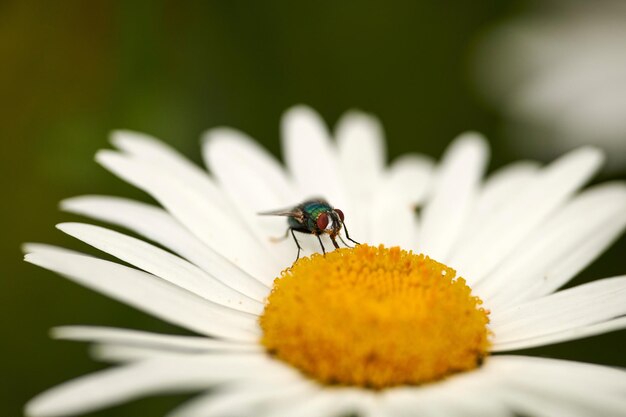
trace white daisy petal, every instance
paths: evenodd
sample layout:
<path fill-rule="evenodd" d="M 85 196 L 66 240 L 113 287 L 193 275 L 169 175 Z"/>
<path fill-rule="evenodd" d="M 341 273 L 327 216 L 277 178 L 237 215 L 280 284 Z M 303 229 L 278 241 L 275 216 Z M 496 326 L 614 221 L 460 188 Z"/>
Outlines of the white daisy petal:
<path fill-rule="evenodd" d="M 613 242 L 617 239 L 620 233 L 611 227 L 609 227 L 609 233 L 597 233 L 590 236 L 588 240 L 584 242 L 556 264 L 554 266 L 547 280 L 541 283 L 533 289 L 532 293 L 521 293 L 518 301 L 535 298 L 552 293 L 553 292 L 567 282 L 602 253 Z"/>
<path fill-rule="evenodd" d="M 339 207 L 349 213 L 348 223 L 353 236 L 358 236 L 363 242 L 368 241 L 368 220 L 371 205 L 380 188 L 380 183 L 383 176 L 386 157 L 385 144 L 381 125 L 375 117 L 364 113 L 351 111 L 347 113 L 339 120 L 336 130 L 337 143 L 339 159 L 339 167 L 350 203 L 348 207 Z"/>
<path fill-rule="evenodd" d="M 233 309 L 257 315 L 263 311 L 263 304 L 248 297 L 238 292 L 217 280 L 196 266 L 166 251 L 135 238 L 97 226 L 78 223 L 64 223 L 56 226 L 62 231 L 119 259 L 148 272 L 214 303 Z"/>
<path fill-rule="evenodd" d="M 418 155 L 406 155 L 395 160 L 384 177 L 380 186 L 376 191 L 376 199 L 371 204 L 369 226 L 370 233 L 367 241 L 375 245 L 381 243 L 392 246 L 397 245 L 411 249 L 416 248 L 419 234 L 419 222 L 416 210 L 425 198 L 432 182 L 433 163 L 429 158 Z"/>
<path fill-rule="evenodd" d="M 320 390 L 302 399 L 296 403 L 291 402 L 279 404 L 275 404 L 272 410 L 262 417 L 288 417 L 292 416 L 305 417 L 313 417 L 320 416 L 329 417 L 337 415 L 344 415 L 352 411 L 352 408 L 347 408 L 341 404 L 337 404 L 336 399 Z"/>
<path fill-rule="evenodd" d="M 524 349 L 541 346 L 546 346 L 551 344 L 589 337 L 610 332 L 621 329 L 626 328 L 626 316 L 614 319 L 589 325 L 574 328 L 552 333 L 544 336 L 534 337 L 523 339 L 519 339 L 511 342 L 503 343 L 496 343 L 492 348 L 492 352 L 503 352 Z"/>
<path fill-rule="evenodd" d="M 626 408 L 626 372 L 604 366 L 559 360 L 518 356 L 501 356 L 491 358 L 492 365 L 500 370 L 502 377 L 501 383 L 503 388 L 502 400 L 510 404 L 517 411 L 525 413 L 532 409 L 533 412 L 544 409 L 539 415 L 554 416 L 569 416 L 568 412 L 582 409 L 584 415 L 621 416 Z M 518 401 L 522 397 L 527 401 Z"/>
<path fill-rule="evenodd" d="M 353 388 L 330 388 L 326 389 L 321 389 L 312 393 L 299 401 L 276 405 L 273 409 L 263 415 L 263 417 L 288 417 L 292 416 L 305 417 L 314 417 L 318 416 L 331 417 L 336 417 L 354 414 L 361 415 L 370 408 L 373 400 L 373 394 L 365 390 Z"/>
<path fill-rule="evenodd" d="M 206 164 L 218 180 L 220 185 L 227 194 L 244 203 L 248 207 L 254 210 L 270 210 L 288 204 L 294 204 L 294 192 L 293 185 L 277 159 L 252 139 L 243 133 L 233 129 L 225 128 L 215 128 L 205 133 L 203 137 L 203 156 Z"/>
<path fill-rule="evenodd" d="M 437 383 L 429 384 L 422 387 L 402 387 L 391 389 L 383 393 L 383 401 L 386 407 L 393 415 L 402 416 L 449 416 L 504 417 L 514 415 L 503 404 L 497 401 L 497 387 L 499 376 L 488 358 L 483 367 L 472 372 L 457 374 Z M 487 391 L 492 395 L 487 398 L 482 394 Z"/>
<path fill-rule="evenodd" d="M 169 413 L 167 417 L 204 417 L 239 416 L 243 417 L 252 415 L 259 416 L 265 415 L 267 411 L 284 403 L 290 403 L 306 394 L 314 392 L 311 383 L 301 378 L 299 380 L 289 381 L 265 385 L 253 384 L 247 384 L 232 385 L 218 391 L 206 394 L 185 403 L 180 407 Z"/>
<path fill-rule="evenodd" d="M 493 344 L 512 342 L 522 339 L 544 336 L 553 333 L 576 329 L 585 326 L 603 322 L 611 319 L 626 315 L 626 276 L 596 281 L 558 292 L 539 299 L 527 302 L 508 309 L 496 310 L 491 313 L 490 324 L 495 336 Z"/>
<path fill-rule="evenodd" d="M 225 343 L 221 340 L 210 339 L 206 338 L 198 338 L 210 342 L 215 342 L 215 345 L 210 347 L 205 346 L 200 348 L 191 348 L 187 345 L 183 347 L 177 346 L 175 347 L 156 344 L 128 344 L 127 342 L 99 343 L 91 346 L 89 350 L 90 355 L 93 359 L 104 362 L 117 364 L 158 358 L 177 357 L 184 355 L 204 353 L 212 353 L 225 354 L 229 353 L 236 354 L 248 353 L 252 355 L 262 354 L 264 351 L 260 345 L 250 344 Z"/>
<path fill-rule="evenodd" d="M 31 417 L 50 417 L 89 412 L 146 395 L 162 392 L 184 392 L 210 388 L 217 384 L 239 381 L 293 381 L 294 374 L 289 368 L 280 366 L 260 355 L 202 355 L 156 358 L 98 372 L 67 382 L 39 395 L 26 405 L 26 414 Z M 271 373 L 271 378 L 266 378 L 267 373 Z"/>
<path fill-rule="evenodd" d="M 235 130 L 226 128 L 211 129 L 203 138 L 203 154 L 205 162 L 221 186 L 234 203 L 241 215 L 256 232 L 261 241 L 273 252 L 289 259 L 285 263 L 292 261 L 293 252 L 291 244 L 278 244 L 269 238 L 283 235 L 286 228 L 285 219 L 281 217 L 261 216 L 257 213 L 293 206 L 300 201 L 290 180 L 277 160 L 248 136 Z"/>
<path fill-rule="evenodd" d="M 221 208 L 219 215 L 230 216 L 237 225 L 240 220 L 224 193 L 212 180 L 207 173 L 188 160 L 173 149 L 153 137 L 140 133 L 128 131 L 115 131 L 112 136 L 112 143 L 136 160 L 140 161 L 149 167 L 165 172 L 171 177 L 183 180 L 185 187 L 202 196 L 217 208 Z M 274 273 L 279 272 L 281 267 L 276 267 Z M 238 229 L 232 229 L 232 233 L 236 233 Z"/>
<path fill-rule="evenodd" d="M 237 218 L 233 217 L 232 210 L 225 210 L 213 200 L 208 193 L 201 194 L 198 189 L 186 183 L 184 177 L 172 175 L 161 167 L 111 151 L 99 151 L 96 159 L 108 169 L 125 180 L 149 193 L 157 200 L 189 230 L 206 244 L 232 262 L 240 266 L 253 276 L 266 278 L 270 284 L 276 269 L 275 261 L 242 223 Z M 237 240 L 231 237 L 237 235 Z"/>
<path fill-rule="evenodd" d="M 185 290 L 176 287 L 150 274 L 111 262 L 55 247 L 31 244 L 26 247 L 26 261 L 56 272 L 85 286 L 167 321 L 200 333 L 224 338 L 251 342 L 257 340 L 259 331 L 254 316 L 211 303 Z"/>
<path fill-rule="evenodd" d="M 369 404 L 367 406 L 363 407 L 359 414 L 360 417 L 396 417 L 397 415 L 393 411 L 388 409 L 382 402 L 381 397 L 373 397 Z"/>
<path fill-rule="evenodd" d="M 258 301 L 263 301 L 268 292 L 268 287 L 201 242 L 197 237 L 192 234 L 170 215 L 160 208 L 147 204 L 122 198 L 105 196 L 82 196 L 64 200 L 61 205 L 64 210 L 124 227 L 145 237 L 177 253 L 200 267 L 217 279 L 234 289 Z"/>
<path fill-rule="evenodd" d="M 475 286 L 477 293 L 492 307 L 499 305 L 506 306 L 550 293 L 562 285 L 588 264 L 613 241 L 619 236 L 626 226 L 626 186 L 622 183 L 606 183 L 586 190 L 576 197 L 545 223 L 541 229 L 532 234 L 521 244 L 519 249 L 486 279 Z"/>
<path fill-rule="evenodd" d="M 337 139 L 337 143 L 342 172 L 344 173 L 344 179 L 351 187 L 349 192 L 361 195 L 371 195 L 373 191 L 371 185 L 376 183 L 383 171 L 386 159 L 386 154 L 384 136 L 380 122 L 372 115 L 356 111 L 350 111 L 342 116 L 337 125 L 335 135 Z"/>
<path fill-rule="evenodd" d="M 92 359 L 102 362 L 112 364 L 120 364 L 159 358 L 178 357 L 180 353 L 175 351 L 135 346 L 111 344 L 99 344 L 89 347 L 89 354 Z"/>
<path fill-rule="evenodd" d="M 214 351 L 219 352 L 249 352 L 262 350 L 262 347 L 256 344 L 240 343 L 225 340 L 211 339 L 205 337 L 159 334 L 136 330 L 106 327 L 88 326 L 62 326 L 51 329 L 51 336 L 56 339 L 121 345 L 132 346 L 191 353 Z"/>
<path fill-rule="evenodd" d="M 323 197 L 337 207 L 347 207 L 347 202 L 340 183 L 337 151 L 330 139 L 330 134 L 323 121 L 317 113 L 305 106 L 298 106 L 287 111 L 283 117 L 281 125 L 283 153 L 287 167 L 293 176 L 299 188 L 299 193 L 303 198 L 318 197 Z"/>
<path fill-rule="evenodd" d="M 103 344 L 97 344 L 90 346 L 89 351 L 90 356 L 95 360 L 108 363 L 117 364 L 139 361 L 150 359 L 173 357 L 179 357 L 183 355 L 208 353 L 229 354 L 245 354 L 256 355 L 265 353 L 261 346 L 252 344 L 241 344 L 236 348 L 226 348 L 200 349 L 192 350 L 188 348 L 182 349 L 175 349 L 158 346 L 142 346 L 112 343 L 107 343 Z"/>
<path fill-rule="evenodd" d="M 514 250 L 521 241 L 559 207 L 595 173 L 604 158 L 601 152 L 594 148 L 581 148 L 563 156 L 541 171 L 532 184 L 511 199 L 508 204 L 492 216 L 476 235 L 464 245 L 450 261 L 451 265 L 458 269 L 471 285 L 477 283 L 496 267 L 508 255 Z"/>
<path fill-rule="evenodd" d="M 507 165 L 493 173 L 486 180 L 476 199 L 476 201 L 466 222 L 463 228 L 462 235 L 459 239 L 459 243 L 455 244 L 455 251 L 463 247 L 463 244 L 469 240 L 488 223 L 492 216 L 504 207 L 512 199 L 525 188 L 530 185 L 535 178 L 540 168 L 538 163 L 529 161 L 521 161 Z"/>
<path fill-rule="evenodd" d="M 526 384 L 520 384 L 512 386 L 501 394 L 502 400 L 505 401 L 510 408 L 515 410 L 522 415 L 526 415 L 538 417 L 586 417 L 598 415 L 605 417 L 613 416 L 618 417 L 623 416 L 620 411 L 620 414 L 611 413 L 603 404 L 609 400 L 605 398 L 593 398 L 596 400 L 592 404 L 588 404 L 568 398 L 559 398 L 559 395 L 546 395 L 545 391 L 534 386 Z"/>
<path fill-rule="evenodd" d="M 388 411 L 388 415 L 402 417 L 437 417 L 441 416 L 452 417 L 513 417 L 513 414 L 504 407 L 491 400 L 482 400 L 476 399 L 473 401 L 469 400 L 467 395 L 462 397 L 456 391 L 456 395 L 438 396 L 432 396 L 431 398 L 425 399 L 415 393 L 407 393 L 406 398 L 396 397 L 390 397 L 390 401 L 385 405 Z M 481 394 L 474 391 L 473 395 L 479 396 Z M 492 390 L 491 395 L 495 394 Z"/>
<path fill-rule="evenodd" d="M 502 378 L 510 380 L 531 380 L 535 378 L 547 386 L 558 380 L 563 387 L 578 386 L 592 386 L 599 391 L 616 394 L 626 392 L 626 374 L 624 370 L 607 366 L 571 361 L 558 359 L 511 355 L 490 356 L 487 362 L 489 372 L 494 372 Z"/>
<path fill-rule="evenodd" d="M 156 138 L 142 133 L 125 130 L 121 130 L 112 132 L 111 141 L 116 147 L 132 157 L 154 166 L 158 166 L 170 175 L 180 178 L 190 188 L 201 194 L 206 195 L 223 209 L 229 209 L 229 205 L 222 191 L 215 185 L 206 172 L 187 159 L 175 150 Z"/>
<path fill-rule="evenodd" d="M 419 251 L 441 262 L 446 261 L 468 215 L 475 198 L 480 180 L 486 167 L 488 155 L 488 149 L 485 139 L 476 133 L 465 133 L 455 140 L 446 151 L 436 174 L 435 186 L 431 198 L 424 208 L 420 237 Z"/>
<path fill-rule="evenodd" d="M 429 157 L 418 154 L 406 154 L 397 158 L 392 162 L 380 188 L 375 191 L 377 196 L 381 194 L 385 197 L 396 201 L 401 205 L 411 206 L 413 208 L 419 206 L 424 201 L 432 187 L 432 183 L 435 166 L 434 161 Z M 381 199 L 377 197 L 375 203 Z"/>
<path fill-rule="evenodd" d="M 374 245 L 383 244 L 389 247 L 396 246 L 409 249 L 415 247 L 418 242 L 419 230 L 419 220 L 414 208 L 407 206 L 400 206 L 388 200 L 384 202 L 379 202 L 372 209 L 370 219 L 375 221 L 371 230 L 369 242 Z"/>

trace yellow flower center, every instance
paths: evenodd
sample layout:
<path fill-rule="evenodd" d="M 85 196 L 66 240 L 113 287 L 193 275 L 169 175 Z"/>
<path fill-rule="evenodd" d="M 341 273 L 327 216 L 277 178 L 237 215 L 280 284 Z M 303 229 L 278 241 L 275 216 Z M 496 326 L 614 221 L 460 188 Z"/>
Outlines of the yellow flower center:
<path fill-rule="evenodd" d="M 338 249 L 324 256 L 316 255 L 301 259 L 276 279 L 260 322 L 263 332 L 262 343 L 269 352 L 313 378 L 326 384 L 352 385 L 380 389 L 393 386 L 419 384 L 437 380 L 454 373 L 478 367 L 489 348 L 488 311 L 480 307 L 482 301 L 471 293 L 463 278 L 456 278 L 454 270 L 423 255 L 416 255 L 396 247 L 390 248 L 360 245 L 351 249 Z"/>

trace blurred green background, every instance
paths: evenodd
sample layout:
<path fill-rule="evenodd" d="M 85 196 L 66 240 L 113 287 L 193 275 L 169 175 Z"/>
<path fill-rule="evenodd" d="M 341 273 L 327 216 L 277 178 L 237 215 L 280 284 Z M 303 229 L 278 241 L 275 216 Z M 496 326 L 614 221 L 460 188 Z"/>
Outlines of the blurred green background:
<path fill-rule="evenodd" d="M 54 224 L 76 218 L 58 211 L 57 204 L 62 198 L 89 193 L 120 195 L 148 199 L 92 162 L 95 151 L 108 146 L 107 133 L 114 128 L 136 129 L 162 138 L 195 161 L 199 161 L 199 134 L 210 126 L 229 125 L 245 130 L 277 154 L 279 117 L 287 107 L 301 102 L 312 106 L 332 125 L 346 109 L 359 108 L 378 115 L 385 126 L 391 157 L 415 149 L 437 157 L 454 136 L 469 128 L 487 133 L 495 149 L 491 169 L 526 155 L 516 154 L 501 141 L 500 120 L 478 100 L 470 82 L 470 57 L 475 41 L 486 28 L 527 8 L 527 2 L 315 2 L 314 6 L 286 2 L 62 1 L 4 1 L 0 3 L 0 93 L 2 102 L 0 184 L 5 196 L 1 205 L 2 237 L 1 321 L 3 326 L 0 401 L 3 416 L 19 416 L 26 400 L 48 387 L 104 366 L 88 359 L 84 345 L 47 339 L 48 328 L 64 324 L 92 324 L 177 332 L 181 331 L 22 261 L 20 243 L 28 241 L 47 242 L 90 251 L 53 228 Z M 534 354 L 625 366 L 625 331 L 530 351 Z M 89 415 L 93 416 L 137 416 L 160 415 L 185 397 L 175 396 L 142 400 Z M 624 273 L 626 242 L 624 237 L 573 283 Z"/>

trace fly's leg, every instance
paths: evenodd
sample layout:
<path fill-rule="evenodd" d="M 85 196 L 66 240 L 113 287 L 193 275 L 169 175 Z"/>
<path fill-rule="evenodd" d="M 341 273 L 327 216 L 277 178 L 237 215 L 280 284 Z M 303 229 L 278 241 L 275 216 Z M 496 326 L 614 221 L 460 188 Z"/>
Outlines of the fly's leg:
<path fill-rule="evenodd" d="M 278 237 L 270 237 L 270 241 L 273 243 L 277 243 L 282 241 L 288 238 L 290 231 L 292 231 L 292 229 L 290 228 L 288 228 L 285 233 L 284 236 Z M 294 238 L 295 240 L 295 237 Z"/>
<path fill-rule="evenodd" d="M 353 248 L 347 244 L 343 239 L 340 234 L 339 236 L 338 234 L 338 236 L 340 240 L 346 247 L 351 248 Z"/>
<path fill-rule="evenodd" d="M 326 253 L 325 248 L 322 242 L 321 238 L 319 234 L 316 234 L 316 236 L 319 242 L 323 252 L 324 257 Z"/>
<path fill-rule="evenodd" d="M 333 244 L 336 249 L 339 249 L 339 246 L 337 242 L 336 241 L 335 236 L 331 235 L 330 236 L 331 240 Z"/>
<path fill-rule="evenodd" d="M 358 245 L 360 244 L 360 243 L 356 241 L 351 238 L 350 237 L 348 231 L 344 222 L 342 222 L 343 227 L 345 231 L 347 239 L 352 242 Z"/>
<path fill-rule="evenodd" d="M 298 261 L 300 254 L 302 248 L 301 247 L 295 235 L 294 229 L 293 228 L 289 228 L 287 231 L 287 233 L 291 232 L 291 234 L 296 244 L 298 249 L 296 261 Z"/>

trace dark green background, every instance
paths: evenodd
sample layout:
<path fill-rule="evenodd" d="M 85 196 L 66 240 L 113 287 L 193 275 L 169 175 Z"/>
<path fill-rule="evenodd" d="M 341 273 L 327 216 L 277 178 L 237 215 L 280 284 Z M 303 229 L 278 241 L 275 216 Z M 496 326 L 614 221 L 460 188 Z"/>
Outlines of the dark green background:
<path fill-rule="evenodd" d="M 491 169 L 526 155 L 516 154 L 502 143 L 497 114 L 482 105 L 471 87 L 470 60 L 473 45 L 483 31 L 529 6 L 524 2 L 309 2 L 315 6 L 296 5 L 292 2 L 64 1 L 60 2 L 4 1 L 0 3 L 1 178 L 2 266 L 0 317 L 2 322 L 0 406 L 2 416 L 20 415 L 23 402 L 50 386 L 101 367 L 86 356 L 85 345 L 48 340 L 48 328 L 64 324 L 94 324 L 179 332 L 159 321 L 71 283 L 51 273 L 23 263 L 19 245 L 26 241 L 44 241 L 89 251 L 53 228 L 55 223 L 76 219 L 57 210 L 58 200 L 90 192 L 148 198 L 112 176 L 93 162 L 94 151 L 107 145 L 107 133 L 114 128 L 136 129 L 161 137 L 194 160 L 199 162 L 199 136 L 205 128 L 228 124 L 252 134 L 276 154 L 278 147 L 278 124 L 282 111 L 296 103 L 311 104 L 332 125 L 345 109 L 358 108 L 377 114 L 383 122 L 389 139 L 390 157 L 416 149 L 438 157 L 451 138 L 469 128 L 487 133 L 495 150 Z M 536 354 L 625 366 L 624 331 L 575 342 L 532 350 Z M 92 416 L 159 416 L 184 397 L 177 396 L 143 400 L 97 413 Z M 626 242 L 624 237 L 574 282 L 624 273 Z"/>

